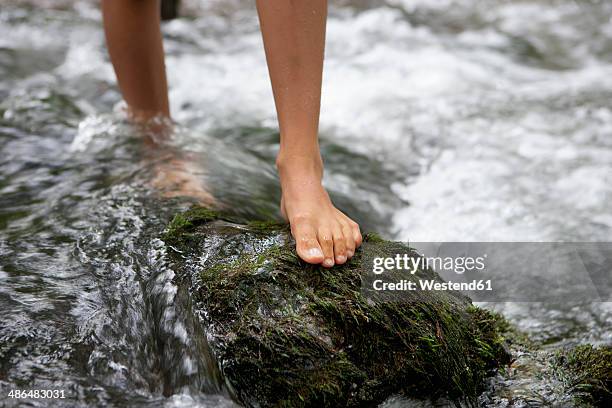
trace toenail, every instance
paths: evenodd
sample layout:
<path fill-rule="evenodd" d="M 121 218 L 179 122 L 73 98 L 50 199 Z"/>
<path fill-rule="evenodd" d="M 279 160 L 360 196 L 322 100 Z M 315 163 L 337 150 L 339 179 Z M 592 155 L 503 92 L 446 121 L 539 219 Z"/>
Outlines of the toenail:
<path fill-rule="evenodd" d="M 347 250 L 347 257 L 349 258 L 353 256 L 354 254 L 354 252 L 349 250 L 348 252 Z"/>
<path fill-rule="evenodd" d="M 333 266 L 334 264 L 333 260 L 329 258 L 328 258 L 324 260 L 323 265 L 329 267 Z"/>
<path fill-rule="evenodd" d="M 318 257 L 322 257 L 323 255 L 322 251 L 320 249 L 316 248 L 312 248 L 307 251 L 308 256 L 315 258 Z"/>
<path fill-rule="evenodd" d="M 338 263 L 342 263 L 346 261 L 348 257 L 341 255 L 337 257 Z"/>

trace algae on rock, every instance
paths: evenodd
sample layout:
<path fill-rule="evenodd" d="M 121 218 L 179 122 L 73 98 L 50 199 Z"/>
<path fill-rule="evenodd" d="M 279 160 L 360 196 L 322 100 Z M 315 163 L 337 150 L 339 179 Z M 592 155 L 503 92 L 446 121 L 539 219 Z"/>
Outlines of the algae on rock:
<path fill-rule="evenodd" d="M 397 252 L 416 254 L 404 245 L 366 236 L 362 247 L 347 264 L 329 269 L 307 264 L 297 258 L 286 225 L 258 222 L 244 224 L 204 209 L 194 209 L 177 216 L 169 226 L 165 240 L 170 248 L 178 278 L 190 287 L 194 300 L 210 338 L 211 346 L 226 379 L 242 403 L 254 406 L 359 406 L 379 403 L 392 394 L 400 394 L 420 398 L 446 397 L 454 400 L 474 400 L 482 388 L 483 380 L 496 368 L 510 362 L 503 335 L 507 325 L 501 317 L 472 305 L 468 298 L 456 292 L 419 291 L 407 294 L 403 301 L 376 301 L 366 296 L 362 288 L 363 265 L 370 256 L 393 256 Z M 431 270 L 420 270 L 418 276 L 441 281 L 439 276 Z"/>
<path fill-rule="evenodd" d="M 593 347 L 590 343 L 573 348 L 561 350 L 554 354 L 552 364 L 555 368 L 556 377 L 562 381 L 567 389 L 581 405 L 601 407 L 607 407 L 612 406 L 612 346 Z"/>

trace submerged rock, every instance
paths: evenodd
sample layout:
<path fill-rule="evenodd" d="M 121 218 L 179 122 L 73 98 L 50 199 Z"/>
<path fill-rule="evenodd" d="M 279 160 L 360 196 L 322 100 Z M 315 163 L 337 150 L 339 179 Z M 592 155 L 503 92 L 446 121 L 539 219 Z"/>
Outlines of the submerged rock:
<path fill-rule="evenodd" d="M 400 300 L 387 301 L 370 297 L 362 288 L 364 266 L 372 256 L 394 256 L 397 252 L 417 255 L 403 244 L 385 241 L 373 235 L 365 236 L 364 245 L 347 264 L 329 269 L 306 264 L 297 258 L 286 226 L 263 222 L 241 223 L 205 209 L 194 209 L 174 217 L 165 235 L 178 280 L 190 287 L 195 307 L 206 327 L 212 349 L 223 374 L 238 400 L 249 406 L 358 406 L 375 404 L 394 394 L 420 398 L 446 397 L 455 400 L 473 401 L 482 389 L 483 381 L 494 370 L 510 361 L 503 334 L 508 326 L 501 317 L 473 306 L 468 298 L 456 292 L 410 291 Z M 420 270 L 415 276 L 442 281 L 432 270 Z"/>

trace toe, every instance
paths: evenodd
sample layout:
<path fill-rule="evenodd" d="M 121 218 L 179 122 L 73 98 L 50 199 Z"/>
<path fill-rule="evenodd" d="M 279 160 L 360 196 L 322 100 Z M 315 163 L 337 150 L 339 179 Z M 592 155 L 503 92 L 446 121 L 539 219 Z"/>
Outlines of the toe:
<path fill-rule="evenodd" d="M 354 254 L 355 250 L 355 239 L 354 239 L 352 230 L 349 224 L 347 223 L 343 223 L 342 226 L 342 232 L 344 236 L 346 249 L 346 253 L 347 259 L 351 259 Z"/>
<path fill-rule="evenodd" d="M 362 235 L 358 224 L 351 220 L 350 224 L 355 245 L 356 249 L 357 248 L 362 244 Z"/>
<path fill-rule="evenodd" d="M 346 240 L 344 234 L 343 234 L 341 225 L 338 224 L 334 229 L 333 232 L 334 259 L 337 264 L 343 264 L 347 261 L 346 244 Z"/>
<path fill-rule="evenodd" d="M 330 229 L 328 227 L 324 227 L 319 230 L 318 237 L 319 245 L 323 251 L 324 259 L 322 263 L 323 266 L 328 268 L 333 266 L 334 264 L 333 236 Z"/>
<path fill-rule="evenodd" d="M 337 210 L 341 217 L 348 225 L 351 231 L 351 234 L 346 236 L 352 236 L 355 248 L 357 248 L 361 245 L 363 240 L 359 225 L 345 214 L 339 210 Z"/>
<path fill-rule="evenodd" d="M 309 263 L 316 264 L 322 263 L 324 260 L 324 254 L 319 244 L 315 230 L 313 226 L 307 222 L 296 222 L 291 225 L 292 234 L 296 242 L 296 250 L 300 258 Z"/>

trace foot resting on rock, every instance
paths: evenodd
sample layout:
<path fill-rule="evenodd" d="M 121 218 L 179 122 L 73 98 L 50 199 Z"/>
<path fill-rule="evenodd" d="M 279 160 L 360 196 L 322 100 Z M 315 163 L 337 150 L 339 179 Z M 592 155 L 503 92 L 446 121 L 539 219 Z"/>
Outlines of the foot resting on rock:
<path fill-rule="evenodd" d="M 319 157 L 315 159 L 307 158 L 294 158 L 286 161 L 279 159 L 277 163 L 282 189 L 281 213 L 290 224 L 292 234 L 296 242 L 296 249 L 299 256 L 308 263 L 319 264 L 329 268 L 337 264 L 343 264 L 354 255 L 355 249 L 361 245 L 362 238 L 358 224 L 352 220 L 333 205 L 327 192 L 321 182 L 323 171 L 322 161 Z"/>

